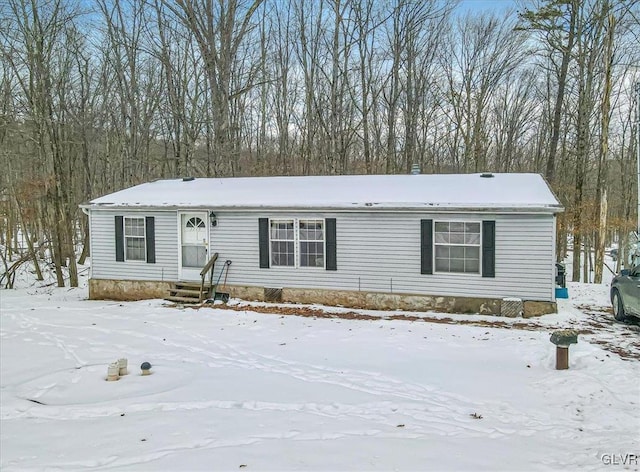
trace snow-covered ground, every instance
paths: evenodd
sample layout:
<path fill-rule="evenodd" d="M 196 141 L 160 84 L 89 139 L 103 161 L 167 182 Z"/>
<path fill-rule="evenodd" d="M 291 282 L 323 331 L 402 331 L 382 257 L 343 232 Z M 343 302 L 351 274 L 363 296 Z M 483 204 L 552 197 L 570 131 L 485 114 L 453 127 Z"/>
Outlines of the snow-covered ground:
<path fill-rule="evenodd" d="M 570 300 L 560 302 L 558 314 L 530 320 L 428 313 L 415 321 L 381 318 L 412 313 L 354 311 L 358 314 L 382 317 L 370 320 L 314 317 L 318 307 L 282 307 L 282 313 L 301 313 L 297 317 L 264 312 L 264 304 L 196 309 L 166 306 L 162 300 L 135 302 L 87 301 L 87 289 L 30 288 L 0 291 L 0 470 L 8 470 L 355 470 L 640 470 L 640 335 L 638 326 L 612 322 L 606 285 L 569 284 Z M 571 327 L 581 331 L 579 343 L 570 348 L 570 370 L 555 371 L 555 347 L 548 340 L 553 329 Z M 105 381 L 108 364 L 121 357 L 129 358 L 130 373 L 114 383 Z M 151 376 L 141 376 L 139 366 L 144 360 L 153 364 Z M 330 314 L 353 310 L 326 309 Z"/>

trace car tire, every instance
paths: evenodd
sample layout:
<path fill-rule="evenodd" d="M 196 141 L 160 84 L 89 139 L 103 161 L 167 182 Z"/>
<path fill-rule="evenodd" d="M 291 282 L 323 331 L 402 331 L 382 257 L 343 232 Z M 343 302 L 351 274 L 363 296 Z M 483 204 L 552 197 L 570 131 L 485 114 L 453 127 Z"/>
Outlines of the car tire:
<path fill-rule="evenodd" d="M 626 320 L 626 317 L 622 300 L 622 298 L 617 289 L 613 293 L 612 300 L 613 310 L 614 316 L 616 320 L 621 322 Z"/>

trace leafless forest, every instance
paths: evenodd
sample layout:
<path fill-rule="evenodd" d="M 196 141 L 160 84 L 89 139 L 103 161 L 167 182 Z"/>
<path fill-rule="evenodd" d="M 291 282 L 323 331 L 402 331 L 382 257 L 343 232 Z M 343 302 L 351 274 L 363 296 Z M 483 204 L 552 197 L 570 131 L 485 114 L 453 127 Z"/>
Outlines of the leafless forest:
<path fill-rule="evenodd" d="M 585 280 L 592 266 L 599 282 L 605 245 L 635 229 L 636 211 L 635 84 L 640 81 L 640 0 L 523 0 L 516 9 L 497 14 L 466 12 L 449 0 L 0 0 L 0 251 L 6 276 L 17 260 L 34 262 L 38 278 L 43 263 L 56 270 L 58 285 L 77 285 L 77 260 L 83 263 L 88 254 L 86 217 L 77 204 L 103 194 L 153 179 L 188 176 L 214 176 L 406 173 L 417 163 L 424 173 L 479 172 L 537 172 L 546 176 L 567 211 L 559 218 L 558 255 L 566 254 L 568 239 L 590 259 L 583 272 L 575 262 L 573 280 Z"/>

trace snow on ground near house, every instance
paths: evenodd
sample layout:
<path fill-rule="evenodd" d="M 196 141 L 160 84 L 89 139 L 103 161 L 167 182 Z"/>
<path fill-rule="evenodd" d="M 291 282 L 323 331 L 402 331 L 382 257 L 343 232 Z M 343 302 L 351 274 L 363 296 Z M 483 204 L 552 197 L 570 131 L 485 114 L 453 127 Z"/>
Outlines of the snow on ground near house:
<path fill-rule="evenodd" d="M 46 469 L 51 470 L 458 470 L 602 470 L 608 461 L 629 464 L 608 467 L 612 470 L 639 470 L 640 464 L 630 454 L 640 455 L 640 346 L 637 326 L 611 322 L 606 286 L 570 284 L 570 301 L 561 301 L 559 314 L 532 320 L 428 314 L 438 320 L 453 318 L 462 322 L 486 322 L 484 326 L 396 320 L 349 320 L 263 314 L 245 310 L 167 307 L 159 300 L 128 303 L 86 300 L 86 289 L 32 288 L 0 291 L 0 470 Z M 570 350 L 570 371 L 555 371 L 555 349 L 548 337 L 555 327 L 575 327 L 585 332 Z M 128 357 L 130 373 L 116 382 L 105 382 L 107 364 L 121 357 Z M 145 360 L 153 364 L 153 375 L 141 376 L 138 366 Z M 625 338 L 624 359 L 614 352 L 618 339 Z M 491 327 L 491 321 L 502 321 L 525 329 Z M 389 312 L 358 312 L 389 316 Z"/>

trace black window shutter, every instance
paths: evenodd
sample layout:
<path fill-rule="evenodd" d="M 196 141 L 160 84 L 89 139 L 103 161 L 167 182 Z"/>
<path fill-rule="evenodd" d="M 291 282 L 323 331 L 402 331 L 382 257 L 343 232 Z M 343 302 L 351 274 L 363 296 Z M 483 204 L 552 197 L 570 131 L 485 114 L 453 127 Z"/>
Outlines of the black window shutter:
<path fill-rule="evenodd" d="M 336 229 L 336 218 L 325 218 L 326 234 L 326 270 L 337 270 L 337 252 Z"/>
<path fill-rule="evenodd" d="M 259 268 L 269 268 L 269 218 L 259 218 Z"/>
<path fill-rule="evenodd" d="M 429 219 L 423 219 L 421 222 L 421 274 L 433 274 L 433 220 Z"/>
<path fill-rule="evenodd" d="M 482 221 L 482 277 L 495 277 L 495 221 Z"/>
<path fill-rule="evenodd" d="M 146 217 L 145 220 L 146 247 L 146 263 L 156 263 L 155 248 L 155 226 L 154 217 Z"/>
<path fill-rule="evenodd" d="M 115 243 L 116 261 L 123 262 L 124 260 L 124 245 L 123 222 L 123 216 L 115 216 Z"/>

